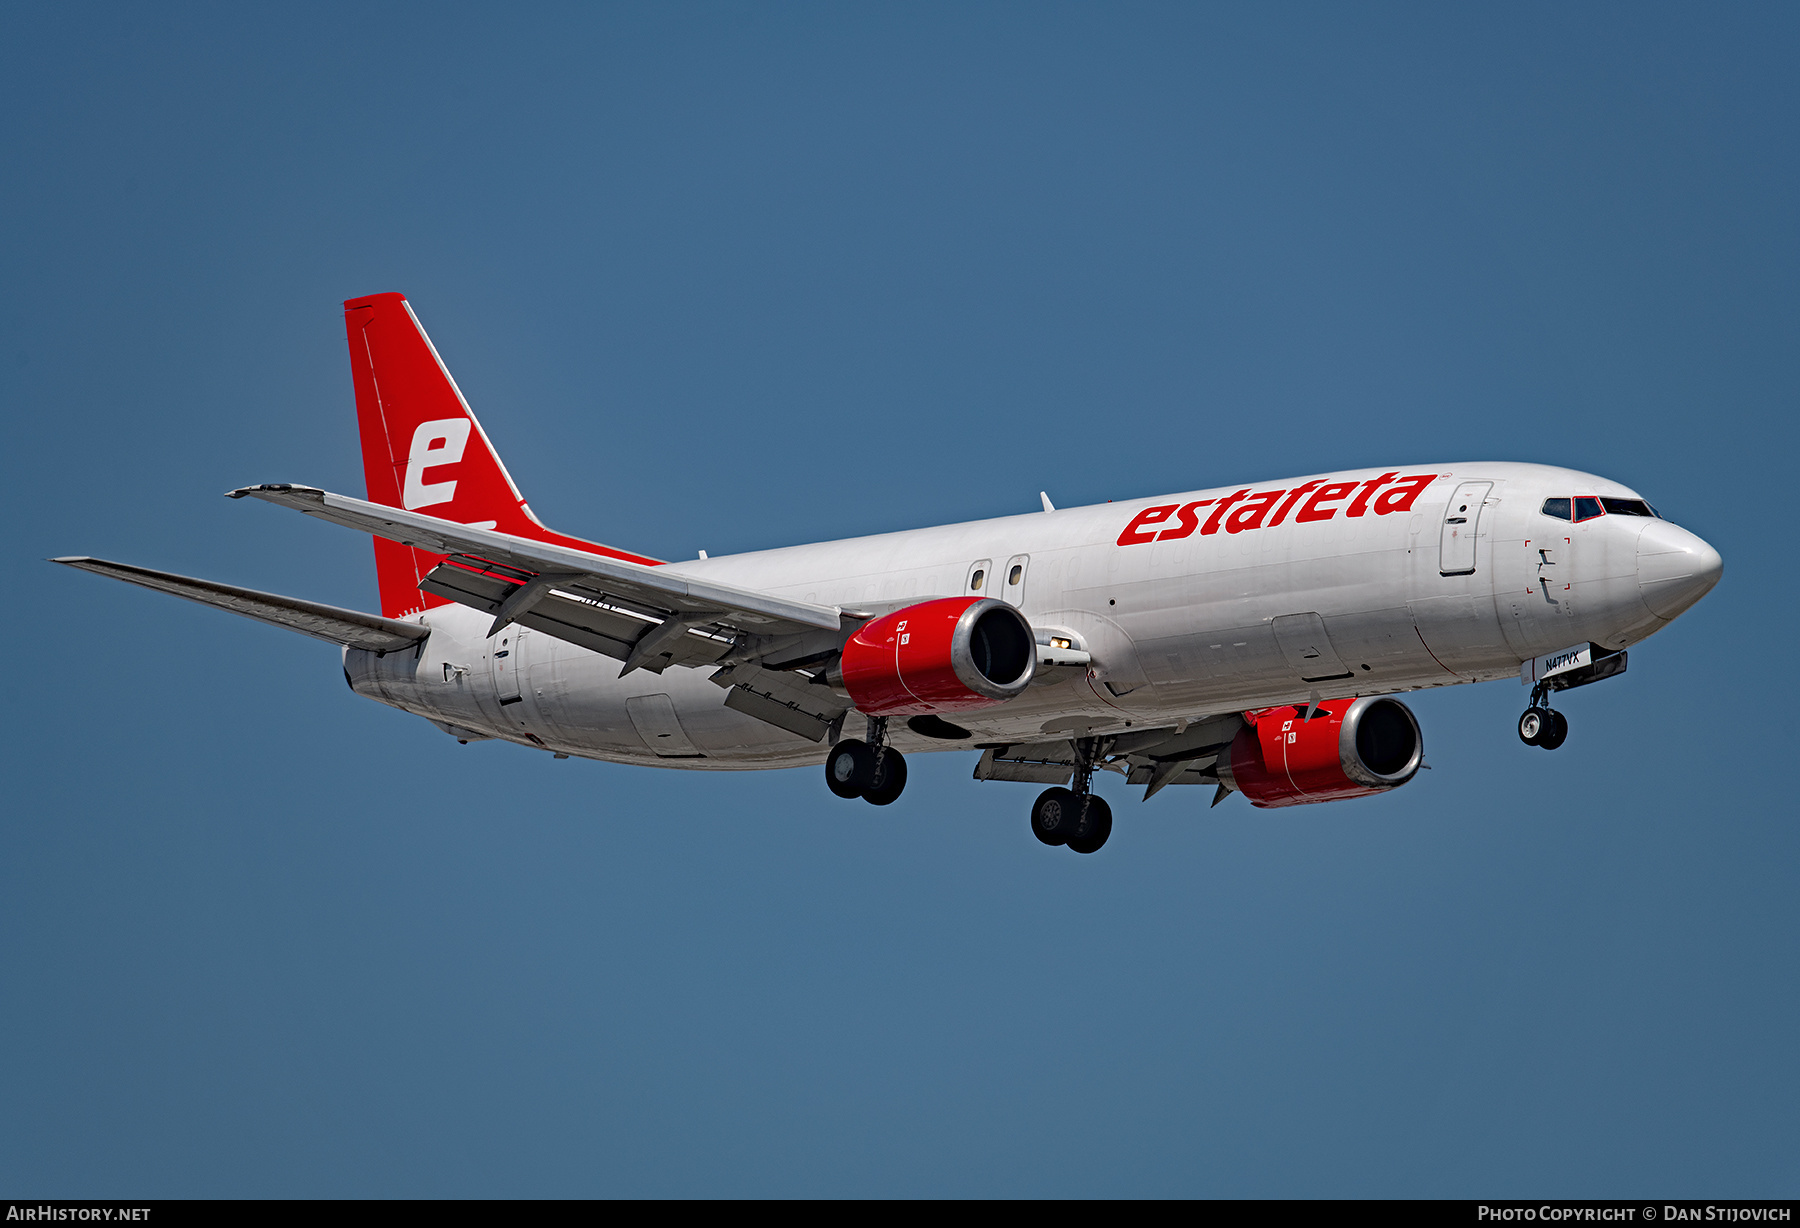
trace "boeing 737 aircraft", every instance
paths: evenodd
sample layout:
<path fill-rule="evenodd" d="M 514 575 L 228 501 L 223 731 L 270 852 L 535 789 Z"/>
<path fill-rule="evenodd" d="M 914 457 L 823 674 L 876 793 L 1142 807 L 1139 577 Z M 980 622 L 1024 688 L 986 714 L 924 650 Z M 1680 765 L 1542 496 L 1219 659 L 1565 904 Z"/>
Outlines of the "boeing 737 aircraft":
<path fill-rule="evenodd" d="M 885 806 L 902 796 L 911 752 L 976 750 L 975 779 L 1049 784 L 1030 812 L 1038 840 L 1090 854 L 1107 842 L 1113 815 L 1091 786 L 1095 771 L 1118 772 L 1150 798 L 1169 785 L 1204 785 L 1270 808 L 1370 795 L 1403 786 L 1422 766 L 1422 731 L 1398 692 L 1516 677 L 1531 689 L 1517 732 L 1527 744 L 1556 749 L 1569 731 L 1551 696 L 1623 672 L 1627 651 L 1706 595 L 1722 574 L 1720 554 L 1618 482 L 1554 466 L 1504 462 L 1393 465 L 1164 496 L 1031 514 L 673 564 L 552 532 L 534 517 L 402 294 L 349 300 L 345 313 L 367 489 L 364 500 L 288 483 L 232 490 L 373 536 L 382 616 L 86 557 L 55 560 L 341 644 L 345 679 L 356 693 L 421 716 L 462 743 L 497 738 L 554 754 L 664 767 L 737 770 L 820 764 L 835 795 Z"/>

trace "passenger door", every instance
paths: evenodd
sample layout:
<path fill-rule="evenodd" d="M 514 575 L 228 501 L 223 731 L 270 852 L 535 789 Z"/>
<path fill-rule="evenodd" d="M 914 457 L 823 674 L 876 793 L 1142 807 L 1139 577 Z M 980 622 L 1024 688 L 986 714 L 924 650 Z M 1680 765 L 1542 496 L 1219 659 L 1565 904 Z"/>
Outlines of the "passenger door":
<path fill-rule="evenodd" d="M 494 691 L 502 707 L 509 707 L 520 702 L 522 698 L 521 686 L 522 646 L 527 629 L 515 624 L 503 631 L 500 637 L 490 644 L 490 664 Z"/>
<path fill-rule="evenodd" d="M 1477 542 L 1480 530 L 1480 520 L 1486 497 L 1493 486 L 1493 482 L 1463 482 L 1456 487 L 1444 510 L 1440 536 L 1440 576 L 1474 574 L 1477 564 Z"/>
<path fill-rule="evenodd" d="M 526 729 L 529 724 L 526 709 L 531 706 L 524 703 L 524 688 L 527 663 L 525 658 L 529 630 L 515 623 L 503 630 L 499 636 L 489 641 L 489 666 L 494 695 L 498 703 L 500 715 L 507 725 L 517 729 Z"/>

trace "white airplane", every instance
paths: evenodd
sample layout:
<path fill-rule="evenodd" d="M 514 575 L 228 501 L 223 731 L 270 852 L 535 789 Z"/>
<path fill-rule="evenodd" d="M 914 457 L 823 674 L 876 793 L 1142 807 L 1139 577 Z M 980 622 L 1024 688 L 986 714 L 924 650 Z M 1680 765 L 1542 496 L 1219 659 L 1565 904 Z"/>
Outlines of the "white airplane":
<path fill-rule="evenodd" d="M 374 535 L 381 617 L 88 557 L 54 559 L 341 644 L 345 677 L 354 692 L 423 717 L 462 743 L 496 738 L 567 757 L 708 771 L 821 764 L 833 794 L 886 806 L 903 792 L 908 752 L 979 750 L 975 779 L 1050 784 L 1030 812 L 1039 840 L 1092 854 L 1111 834 L 1111 808 L 1091 788 L 1095 771 L 1116 771 L 1151 797 L 1170 784 L 1203 784 L 1268 808 L 1376 794 L 1407 783 L 1423 763 L 1421 729 L 1396 692 L 1516 677 L 1532 689 L 1517 732 L 1531 746 L 1560 747 L 1569 727 L 1550 696 L 1624 671 L 1627 651 L 1707 594 L 1722 573 L 1719 553 L 1616 482 L 1564 468 L 1522 463 L 1431 464 L 1348 471 L 1100 505 L 1030 514 L 672 564 L 554 533 L 535 519 L 402 294 L 381 294 L 345 303 L 368 499 L 283 483 L 230 491 Z"/>

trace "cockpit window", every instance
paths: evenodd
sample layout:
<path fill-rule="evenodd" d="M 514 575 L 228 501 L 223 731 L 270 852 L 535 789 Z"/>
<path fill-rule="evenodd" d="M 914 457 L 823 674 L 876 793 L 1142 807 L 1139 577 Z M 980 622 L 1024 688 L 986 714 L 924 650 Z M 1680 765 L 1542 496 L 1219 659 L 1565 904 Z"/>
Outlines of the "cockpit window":
<path fill-rule="evenodd" d="M 1540 509 L 1544 515 L 1563 520 L 1585 521 L 1605 514 L 1660 518 L 1659 513 L 1644 500 L 1603 497 L 1580 496 L 1573 498 L 1547 498 Z"/>

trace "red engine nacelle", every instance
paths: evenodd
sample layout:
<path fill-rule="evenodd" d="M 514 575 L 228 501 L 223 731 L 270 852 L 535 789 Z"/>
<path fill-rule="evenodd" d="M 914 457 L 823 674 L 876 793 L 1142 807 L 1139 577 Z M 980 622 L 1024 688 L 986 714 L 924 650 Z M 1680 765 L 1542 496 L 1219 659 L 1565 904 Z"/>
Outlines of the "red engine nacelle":
<path fill-rule="evenodd" d="M 1390 697 L 1331 700 L 1321 704 L 1311 720 L 1304 719 L 1305 705 L 1291 705 L 1244 714 L 1246 723 L 1218 764 L 1221 781 L 1243 793 L 1256 807 L 1269 808 L 1314 803 L 1375 794 L 1404 784 L 1414 776 L 1422 763 L 1422 736 L 1416 719 L 1406 706 Z"/>
<path fill-rule="evenodd" d="M 1030 625 L 1014 607 L 995 599 L 963 597 L 922 602 L 868 622 L 845 644 L 840 665 L 842 680 L 858 710 L 868 715 L 918 715 L 979 709 L 1016 697 L 1030 685 L 1036 665 L 1036 646 Z"/>

